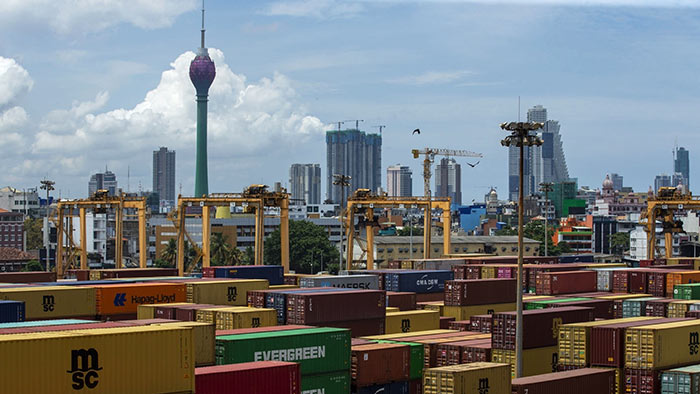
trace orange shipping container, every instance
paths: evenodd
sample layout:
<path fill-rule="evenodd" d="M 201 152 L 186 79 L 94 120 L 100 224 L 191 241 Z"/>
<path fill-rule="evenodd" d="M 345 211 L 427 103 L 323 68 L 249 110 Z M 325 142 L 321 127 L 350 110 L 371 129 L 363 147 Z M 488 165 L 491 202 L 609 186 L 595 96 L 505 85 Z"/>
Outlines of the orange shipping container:
<path fill-rule="evenodd" d="M 186 302 L 187 294 L 185 284 L 173 283 L 136 283 L 133 284 L 94 286 L 96 293 L 96 304 L 97 314 L 102 316 L 111 315 L 132 314 L 137 313 L 137 306 L 143 304 L 160 304 L 182 302 Z"/>
<path fill-rule="evenodd" d="M 695 283 L 700 282 L 700 271 L 679 271 L 681 272 L 668 273 L 666 279 L 666 296 L 672 298 L 674 286 L 678 284 L 682 284 Z"/>

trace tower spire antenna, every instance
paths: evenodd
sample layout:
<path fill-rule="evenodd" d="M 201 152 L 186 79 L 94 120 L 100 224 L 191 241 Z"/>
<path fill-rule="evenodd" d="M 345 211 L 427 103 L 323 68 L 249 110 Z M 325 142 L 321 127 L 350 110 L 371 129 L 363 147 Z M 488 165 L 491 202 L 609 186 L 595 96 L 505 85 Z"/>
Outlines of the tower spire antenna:
<path fill-rule="evenodd" d="M 201 48 L 205 48 L 205 34 L 204 17 L 205 11 L 204 4 L 204 0 L 202 0 L 202 17 L 201 36 Z"/>

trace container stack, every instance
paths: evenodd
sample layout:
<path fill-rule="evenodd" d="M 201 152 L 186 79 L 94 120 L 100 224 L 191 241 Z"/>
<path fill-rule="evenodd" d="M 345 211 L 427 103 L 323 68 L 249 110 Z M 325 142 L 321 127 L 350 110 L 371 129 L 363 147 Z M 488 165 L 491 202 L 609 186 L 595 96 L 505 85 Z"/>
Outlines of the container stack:
<path fill-rule="evenodd" d="M 428 369 L 424 371 L 423 386 L 423 394 L 452 394 L 475 393 L 504 394 L 511 394 L 511 382 L 509 374 L 510 369 L 508 365 L 500 363 L 489 363 L 480 362 L 474 363 L 448 366 Z"/>
<path fill-rule="evenodd" d="M 444 309 L 443 315 L 453 317 L 457 320 L 470 320 L 471 316 L 477 315 L 490 314 L 498 312 L 515 310 L 515 304 L 517 292 L 517 279 L 482 279 L 480 280 L 455 280 L 447 281 L 444 294 L 445 294 Z"/>
<path fill-rule="evenodd" d="M 265 266 L 262 265 L 258 266 L 227 266 L 205 267 L 201 270 L 204 278 L 228 278 L 251 279 L 266 279 L 270 285 L 284 285 L 284 271 L 282 266 L 273 265 Z"/>

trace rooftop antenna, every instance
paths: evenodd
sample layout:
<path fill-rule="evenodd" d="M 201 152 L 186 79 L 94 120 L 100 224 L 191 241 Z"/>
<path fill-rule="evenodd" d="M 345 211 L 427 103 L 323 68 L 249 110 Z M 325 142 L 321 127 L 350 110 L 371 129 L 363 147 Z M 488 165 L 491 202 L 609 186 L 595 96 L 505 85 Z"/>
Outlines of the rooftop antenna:
<path fill-rule="evenodd" d="M 381 137 L 382 134 L 382 130 L 387 127 L 386 126 L 386 125 L 376 125 L 371 127 L 375 127 L 379 129 L 379 133 Z"/>
<path fill-rule="evenodd" d="M 518 96 L 518 122 L 520 121 L 521 105 L 520 96 Z"/>
<path fill-rule="evenodd" d="M 202 0 L 202 17 L 201 36 L 201 48 L 205 48 L 205 36 L 204 17 L 205 11 L 204 4 L 204 0 Z"/>
<path fill-rule="evenodd" d="M 130 191 L 130 166 L 128 166 L 127 169 L 127 193 L 131 192 Z"/>

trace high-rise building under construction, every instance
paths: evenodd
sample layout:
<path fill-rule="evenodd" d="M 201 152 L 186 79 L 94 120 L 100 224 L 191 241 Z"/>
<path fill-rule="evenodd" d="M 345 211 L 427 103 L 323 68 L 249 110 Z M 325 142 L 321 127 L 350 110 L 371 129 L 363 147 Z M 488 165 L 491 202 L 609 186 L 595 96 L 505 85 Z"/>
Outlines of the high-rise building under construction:
<path fill-rule="evenodd" d="M 319 164 L 291 164 L 289 178 L 290 186 L 291 200 L 302 201 L 306 204 L 321 204 L 321 170 Z"/>
<path fill-rule="evenodd" d="M 351 195 L 357 188 L 367 188 L 376 193 L 381 186 L 381 152 L 382 138 L 380 134 L 371 134 L 355 129 L 326 131 L 327 157 L 327 194 L 326 198 L 334 203 L 340 203 L 345 198 L 341 198 L 342 193 L 340 185 L 333 185 L 333 174 L 339 174 L 350 176 L 350 185 L 346 190 L 346 194 Z"/>

